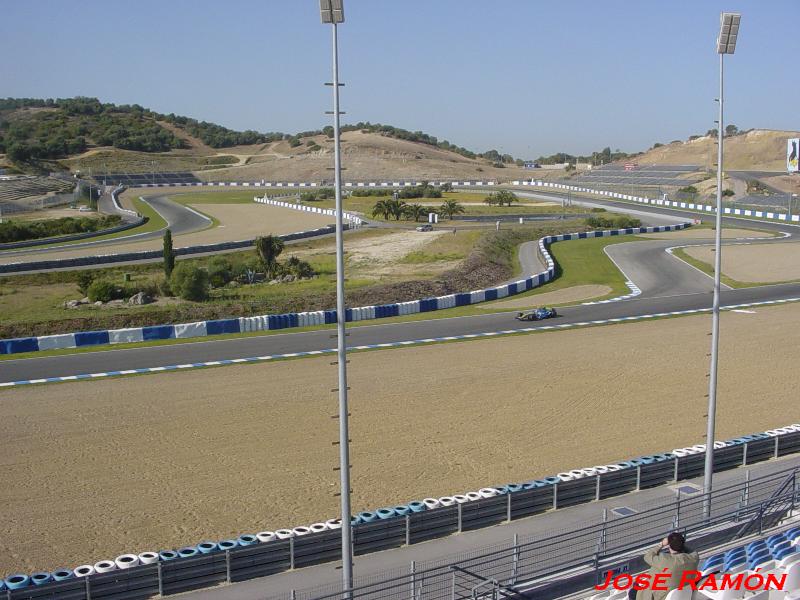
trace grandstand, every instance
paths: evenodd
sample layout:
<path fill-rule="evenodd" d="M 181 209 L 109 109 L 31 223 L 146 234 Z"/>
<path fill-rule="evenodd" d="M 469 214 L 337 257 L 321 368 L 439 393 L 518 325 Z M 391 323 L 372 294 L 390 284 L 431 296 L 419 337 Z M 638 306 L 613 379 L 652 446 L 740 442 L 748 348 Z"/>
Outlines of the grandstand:
<path fill-rule="evenodd" d="M 626 164 L 610 164 L 595 168 L 571 179 L 572 183 L 590 186 L 595 185 L 616 185 L 659 186 L 668 187 L 673 186 L 680 187 L 685 186 L 704 178 L 705 176 L 698 165 L 638 165 L 634 163 Z"/>
<path fill-rule="evenodd" d="M 122 185 L 132 187 L 155 184 L 168 185 L 191 183 L 199 183 L 200 181 L 192 172 L 153 172 L 151 173 L 117 173 L 95 174 L 92 178 L 99 183 L 107 185 Z"/>
<path fill-rule="evenodd" d="M 71 192 L 75 186 L 75 181 L 52 177 L 20 176 L 21 177 L 5 178 L 0 181 L 0 210 L 6 214 L 18 212 L 23 212 L 38 208 L 37 203 L 39 199 L 50 194 Z"/>

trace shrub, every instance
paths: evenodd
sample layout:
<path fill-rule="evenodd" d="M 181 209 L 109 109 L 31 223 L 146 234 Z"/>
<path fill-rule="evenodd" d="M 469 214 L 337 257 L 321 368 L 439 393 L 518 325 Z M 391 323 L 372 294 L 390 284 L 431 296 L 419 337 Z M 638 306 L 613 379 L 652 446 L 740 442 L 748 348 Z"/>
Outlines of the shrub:
<path fill-rule="evenodd" d="M 125 294 L 125 290 L 109 281 L 99 279 L 92 282 L 87 289 L 87 294 L 90 301 L 95 302 L 99 301 L 104 302 L 108 302 L 112 300 L 124 298 Z"/>
<path fill-rule="evenodd" d="M 215 288 L 223 287 L 233 279 L 234 275 L 231 263 L 226 259 L 222 257 L 214 257 L 210 262 L 208 268 L 208 277 L 210 285 Z"/>
<path fill-rule="evenodd" d="M 595 207 L 591 209 L 590 212 L 595 213 L 600 213 L 607 212 L 605 208 L 597 207 Z"/>
<path fill-rule="evenodd" d="M 723 190 L 721 195 L 724 197 L 727 197 L 734 196 L 735 192 L 733 190 L 729 189 L 724 189 L 726 190 Z"/>
<path fill-rule="evenodd" d="M 311 277 L 315 275 L 315 272 L 312 266 L 306 261 L 301 260 L 295 256 L 291 256 L 286 262 L 283 269 L 287 273 L 293 275 L 298 278 L 305 277 Z"/>
<path fill-rule="evenodd" d="M 77 283 L 79 292 L 83 294 L 84 296 L 88 295 L 88 290 L 92 283 L 95 279 L 95 274 L 89 271 L 79 272 L 77 279 Z"/>
<path fill-rule="evenodd" d="M 608 216 L 597 216 L 586 219 L 588 225 L 596 229 L 620 229 L 636 227 L 641 227 L 641 222 L 639 219 L 633 218 L 626 215 L 612 215 Z"/>
<path fill-rule="evenodd" d="M 198 301 L 202 301 L 208 299 L 209 287 L 209 277 L 208 272 L 204 270 L 186 263 L 179 263 L 174 270 L 170 279 L 170 289 L 181 298 L 185 300 Z"/>

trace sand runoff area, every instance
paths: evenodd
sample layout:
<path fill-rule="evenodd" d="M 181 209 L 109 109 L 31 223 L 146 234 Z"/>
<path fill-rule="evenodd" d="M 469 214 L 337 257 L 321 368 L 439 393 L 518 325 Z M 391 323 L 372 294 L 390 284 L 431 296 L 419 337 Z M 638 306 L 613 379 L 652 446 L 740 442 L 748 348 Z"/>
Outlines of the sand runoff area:
<path fill-rule="evenodd" d="M 713 240 L 715 235 L 715 230 L 706 228 L 696 228 L 692 227 L 687 229 L 670 232 L 661 232 L 655 233 L 639 234 L 642 238 L 664 239 L 664 240 L 675 239 L 706 239 Z M 723 228 L 722 233 L 722 239 L 753 238 L 765 238 L 776 237 L 773 233 L 765 231 L 730 228 Z"/>
<path fill-rule="evenodd" d="M 800 243 L 782 243 L 780 244 L 756 244 L 724 246 L 722 252 L 722 273 L 734 280 L 742 282 L 761 283 L 773 283 L 800 279 Z M 709 264 L 713 264 L 714 258 L 714 248 L 703 246 L 685 248 L 686 253 L 691 257 Z"/>
<path fill-rule="evenodd" d="M 254 204 L 199 204 L 195 209 L 218 220 L 218 226 L 204 230 L 174 237 L 175 248 L 189 246 L 250 239 L 260 235 L 289 233 L 322 227 L 331 224 L 334 220 L 330 216 L 298 211 L 293 209 L 252 203 Z M 48 252 L 6 255 L 0 254 L 0 264 L 68 258 L 106 254 L 113 254 L 162 249 L 162 241 L 159 236 L 147 241 L 98 245 Z"/>
<path fill-rule="evenodd" d="M 578 285 L 554 291 L 520 297 L 476 305 L 480 308 L 489 310 L 506 309 L 523 309 L 552 304 L 560 304 L 572 302 L 578 302 L 601 297 L 608 295 L 612 290 L 609 286 L 592 284 L 590 285 Z"/>
<path fill-rule="evenodd" d="M 163 549 L 267 529 L 308 524 L 337 514 L 337 437 L 335 371 L 329 356 L 318 358 L 13 389 L 0 392 L 0 428 L 4 458 L 0 467 L 0 574 L 93 563 L 126 552 Z M 350 358 L 353 509 L 357 511 L 535 477 L 702 442 L 705 425 L 709 315 L 354 354 Z M 756 308 L 754 313 L 722 313 L 718 431 L 720 439 L 800 421 L 793 371 L 800 357 L 796 332 L 800 322 L 800 303 L 780 307 Z"/>

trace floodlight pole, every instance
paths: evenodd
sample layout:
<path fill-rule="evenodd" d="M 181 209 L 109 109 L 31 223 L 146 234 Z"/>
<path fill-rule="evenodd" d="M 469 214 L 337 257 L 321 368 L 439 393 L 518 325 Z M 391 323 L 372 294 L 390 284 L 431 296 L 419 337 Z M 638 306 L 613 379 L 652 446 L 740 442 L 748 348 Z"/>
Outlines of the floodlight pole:
<path fill-rule="evenodd" d="M 710 517 L 711 501 L 710 496 L 713 484 L 714 454 L 715 427 L 719 342 L 721 267 L 722 201 L 723 147 L 724 134 L 723 107 L 724 100 L 723 95 L 724 53 L 719 53 L 719 87 L 718 150 L 717 173 L 717 193 L 715 247 L 713 300 L 712 309 L 712 339 L 707 418 L 706 451 L 704 473 L 704 514 L 706 518 Z"/>
<path fill-rule="evenodd" d="M 348 411 L 348 395 L 346 365 L 346 338 L 345 327 L 346 319 L 344 285 L 343 218 L 341 183 L 340 128 L 338 59 L 338 39 L 337 22 L 332 22 L 333 59 L 333 82 L 334 155 L 336 247 L 337 331 L 337 359 L 338 371 L 340 478 L 342 533 L 341 541 L 342 551 L 343 590 L 346 598 L 350 598 L 353 582 L 352 533 L 350 491 L 350 475 Z"/>

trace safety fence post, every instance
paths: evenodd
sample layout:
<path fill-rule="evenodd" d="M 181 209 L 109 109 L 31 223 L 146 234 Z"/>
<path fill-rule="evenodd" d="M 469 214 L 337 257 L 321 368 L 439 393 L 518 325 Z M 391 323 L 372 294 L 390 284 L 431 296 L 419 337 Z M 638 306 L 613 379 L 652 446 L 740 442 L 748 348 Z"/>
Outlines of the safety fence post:
<path fill-rule="evenodd" d="M 405 518 L 405 544 L 406 546 L 410 545 L 411 532 L 410 531 L 410 515 L 406 515 Z"/>
<path fill-rule="evenodd" d="M 91 600 L 91 590 L 90 577 L 86 575 L 85 580 L 85 590 L 86 600 Z M 11 597 L 10 590 L 8 595 L 10 600 Z"/>
<path fill-rule="evenodd" d="M 518 575 L 519 553 L 518 535 L 519 534 L 515 533 L 513 539 L 513 562 L 512 583 L 516 583 Z"/>
<path fill-rule="evenodd" d="M 409 597 L 412 600 L 415 598 L 416 590 L 415 572 L 416 570 L 415 565 L 415 561 L 411 561 L 410 568 L 410 577 L 411 593 Z"/>
<path fill-rule="evenodd" d="M 462 532 L 462 504 L 458 502 L 457 507 L 457 532 L 460 533 Z"/>
<path fill-rule="evenodd" d="M 512 511 L 512 494 L 509 492 L 507 495 L 507 500 L 506 521 L 509 522 L 511 521 Z"/>
<path fill-rule="evenodd" d="M 231 582 L 231 570 L 230 551 L 226 549 L 225 553 L 226 567 L 226 582 L 230 584 Z"/>
<path fill-rule="evenodd" d="M 640 491 L 641 475 L 641 465 L 637 465 L 636 487 L 636 491 Z"/>
<path fill-rule="evenodd" d="M 159 597 L 164 595 L 163 586 L 163 582 L 162 571 L 163 567 L 160 561 L 157 565 L 158 588 Z"/>
<path fill-rule="evenodd" d="M 289 538 L 290 558 L 290 570 L 293 570 L 295 567 L 294 544 L 294 536 L 293 536 Z"/>
<path fill-rule="evenodd" d="M 746 466 L 747 464 L 748 444 L 746 441 L 744 444 L 742 466 Z"/>

